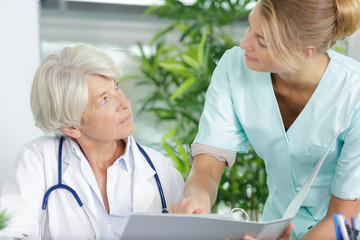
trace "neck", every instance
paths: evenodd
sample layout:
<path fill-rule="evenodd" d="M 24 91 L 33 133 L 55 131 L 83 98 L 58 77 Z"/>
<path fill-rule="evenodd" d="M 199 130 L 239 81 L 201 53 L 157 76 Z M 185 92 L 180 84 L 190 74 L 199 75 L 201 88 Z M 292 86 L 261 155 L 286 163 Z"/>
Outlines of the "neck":
<path fill-rule="evenodd" d="M 113 141 L 109 142 L 95 141 L 89 141 L 84 139 L 80 137 L 77 141 L 78 141 L 79 145 L 94 172 L 95 170 L 100 171 L 104 171 L 116 161 L 120 156 L 124 154 L 126 146 L 125 142 L 122 140 Z"/>
<path fill-rule="evenodd" d="M 273 73 L 273 81 L 278 85 L 283 85 L 284 87 L 297 89 L 310 90 L 314 90 L 320 81 L 327 67 L 330 60 L 328 56 L 324 54 L 320 54 L 312 57 L 304 62 L 302 69 L 296 72 L 281 72 Z"/>

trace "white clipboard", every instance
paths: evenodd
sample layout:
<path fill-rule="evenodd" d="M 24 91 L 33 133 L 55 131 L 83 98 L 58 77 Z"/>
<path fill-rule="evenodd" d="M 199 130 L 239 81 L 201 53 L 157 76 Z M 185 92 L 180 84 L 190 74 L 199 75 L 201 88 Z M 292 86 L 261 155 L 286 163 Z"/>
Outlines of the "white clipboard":
<path fill-rule="evenodd" d="M 183 214 L 132 214 L 129 219 L 121 239 L 124 240 L 142 240 L 140 239 L 152 240 L 213 240 L 217 239 L 222 240 L 229 238 L 233 240 L 240 239 L 243 235 L 248 234 L 257 238 L 267 240 L 277 239 L 282 235 L 292 218 L 278 220 L 267 222 L 250 222 L 233 219 L 232 215 L 212 214 L 199 214 L 195 215 Z"/>
<path fill-rule="evenodd" d="M 200 214 L 196 215 L 180 214 L 131 214 L 122 236 L 121 240 L 137 240 L 141 239 L 154 240 L 195 240 L 215 240 L 217 239 L 222 240 L 228 238 L 233 240 L 240 239 L 246 234 L 262 240 L 277 240 L 283 233 L 292 219 L 297 213 L 307 194 L 321 166 L 340 133 L 350 119 L 351 119 L 351 114 L 343 124 L 332 141 L 324 154 L 306 180 L 299 192 L 291 202 L 284 214 L 282 219 L 266 222 L 257 222 L 237 220 L 232 214 Z"/>

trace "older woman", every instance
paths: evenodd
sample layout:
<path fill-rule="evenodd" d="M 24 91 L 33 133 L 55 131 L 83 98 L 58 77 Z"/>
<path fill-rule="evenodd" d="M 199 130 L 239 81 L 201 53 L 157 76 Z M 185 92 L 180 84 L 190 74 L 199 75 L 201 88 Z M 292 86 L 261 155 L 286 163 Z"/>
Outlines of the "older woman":
<path fill-rule="evenodd" d="M 31 105 L 36 125 L 46 132 L 54 132 L 56 136 L 41 137 L 27 144 L 20 152 L 14 172 L 1 191 L 0 200 L 0 211 L 5 210 L 12 215 L 7 227 L 0 232 L 0 237 L 10 237 L 21 238 L 25 237 L 61 239 L 86 239 L 90 238 L 119 239 L 126 224 L 129 215 L 133 212 L 148 212 L 157 213 L 166 212 L 166 206 L 180 200 L 183 194 L 183 179 L 168 159 L 155 150 L 138 145 L 131 135 L 135 130 L 129 101 L 119 87 L 118 80 L 119 75 L 111 59 L 105 54 L 94 48 L 80 45 L 65 48 L 58 53 L 49 55 L 40 66 L 35 75 L 31 95 Z"/>

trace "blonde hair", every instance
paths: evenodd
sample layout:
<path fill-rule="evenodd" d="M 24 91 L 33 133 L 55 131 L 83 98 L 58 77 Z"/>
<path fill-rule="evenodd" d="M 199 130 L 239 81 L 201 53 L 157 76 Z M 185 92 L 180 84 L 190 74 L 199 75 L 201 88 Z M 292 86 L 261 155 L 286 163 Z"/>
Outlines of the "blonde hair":
<path fill-rule="evenodd" d="M 324 53 L 338 40 L 346 38 L 356 32 L 360 26 L 360 0 L 264 0 L 260 0 L 260 19 L 269 51 L 274 60 L 283 66 L 288 66 L 289 69 L 295 71 L 299 70 L 301 66 L 300 50 L 307 46 L 312 46 L 316 48 L 317 53 Z"/>
<path fill-rule="evenodd" d="M 41 63 L 35 74 L 31 91 L 31 107 L 36 126 L 47 132 L 53 132 L 60 135 L 63 135 L 62 131 L 58 130 L 62 127 L 69 127 L 80 126 L 81 122 L 81 117 L 88 103 L 88 93 L 87 76 L 93 75 L 102 76 L 110 80 L 118 79 L 120 75 L 110 57 L 104 53 L 92 47 L 84 45 L 79 45 L 72 47 L 66 47 L 57 53 L 51 54 Z"/>

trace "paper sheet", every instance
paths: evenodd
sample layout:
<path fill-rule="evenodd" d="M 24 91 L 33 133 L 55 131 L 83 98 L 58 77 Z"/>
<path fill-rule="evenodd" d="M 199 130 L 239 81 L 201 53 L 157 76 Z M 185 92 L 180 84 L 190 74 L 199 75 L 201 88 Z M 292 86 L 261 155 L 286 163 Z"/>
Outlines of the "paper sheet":
<path fill-rule="evenodd" d="M 247 222 L 234 219 L 230 215 L 212 214 L 191 215 L 181 214 L 132 214 L 130 217 L 122 237 L 121 240 L 137 240 L 141 239 L 154 240 L 195 240 L 205 240 L 217 239 L 222 240 L 226 238 L 239 239 L 245 234 L 249 234 L 260 239 L 268 240 L 277 239 L 284 231 L 292 219 L 284 219 L 267 222 Z"/>

